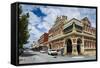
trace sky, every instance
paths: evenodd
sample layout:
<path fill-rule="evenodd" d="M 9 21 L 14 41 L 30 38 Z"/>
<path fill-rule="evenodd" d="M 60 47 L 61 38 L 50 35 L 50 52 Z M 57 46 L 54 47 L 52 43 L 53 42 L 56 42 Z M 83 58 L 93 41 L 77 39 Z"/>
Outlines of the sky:
<path fill-rule="evenodd" d="M 31 5 L 21 4 L 23 12 L 23 14 L 28 13 L 29 13 L 30 18 L 29 16 L 28 20 L 29 22 L 28 29 L 31 29 L 29 33 L 30 33 L 30 36 L 28 40 L 29 40 L 31 44 L 33 41 L 37 41 L 41 35 L 45 32 L 49 32 L 48 31 L 53 25 L 58 15 L 59 16 L 63 16 L 61 15 L 67 16 L 68 20 L 73 19 L 71 18 L 75 18 L 79 20 L 83 19 L 84 17 L 88 17 L 88 18 L 91 23 L 92 27 L 96 27 L 96 9 L 86 8 L 69 7 L 65 7 L 53 6 L 49 6 L 43 5 L 45 6 L 39 5 Z"/>

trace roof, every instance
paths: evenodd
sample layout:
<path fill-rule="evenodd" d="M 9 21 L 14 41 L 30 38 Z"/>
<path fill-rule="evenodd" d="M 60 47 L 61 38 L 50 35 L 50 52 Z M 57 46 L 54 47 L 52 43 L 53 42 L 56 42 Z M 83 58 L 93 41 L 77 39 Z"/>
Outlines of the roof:
<path fill-rule="evenodd" d="M 73 18 L 67 22 L 64 26 L 64 29 L 70 26 L 74 23 L 82 27 L 83 26 L 81 22 L 78 20 L 74 18 Z"/>

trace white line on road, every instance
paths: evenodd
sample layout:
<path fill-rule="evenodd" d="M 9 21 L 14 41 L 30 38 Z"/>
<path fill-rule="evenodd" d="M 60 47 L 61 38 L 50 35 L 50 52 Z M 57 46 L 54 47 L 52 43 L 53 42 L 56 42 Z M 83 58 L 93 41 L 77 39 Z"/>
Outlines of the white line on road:
<path fill-rule="evenodd" d="M 74 58 L 86 58 L 83 56 L 73 56 L 75 57 L 71 57 Z"/>

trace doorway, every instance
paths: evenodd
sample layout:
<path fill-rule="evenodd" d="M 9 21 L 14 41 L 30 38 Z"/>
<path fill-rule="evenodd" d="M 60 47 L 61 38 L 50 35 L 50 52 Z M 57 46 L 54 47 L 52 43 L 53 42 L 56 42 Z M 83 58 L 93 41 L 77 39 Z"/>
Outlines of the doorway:
<path fill-rule="evenodd" d="M 81 53 L 81 45 L 82 41 L 79 37 L 79 39 L 77 39 L 77 50 L 79 56 Z"/>
<path fill-rule="evenodd" d="M 51 44 L 49 44 L 49 48 L 51 49 Z"/>
<path fill-rule="evenodd" d="M 67 45 L 67 54 L 70 55 L 72 54 L 72 43 L 71 39 L 68 39 L 66 43 Z"/>

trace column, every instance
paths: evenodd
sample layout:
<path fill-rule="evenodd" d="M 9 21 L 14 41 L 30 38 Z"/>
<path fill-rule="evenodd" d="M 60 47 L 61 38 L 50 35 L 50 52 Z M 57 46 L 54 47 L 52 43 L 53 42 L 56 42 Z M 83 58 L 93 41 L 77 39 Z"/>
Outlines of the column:
<path fill-rule="evenodd" d="M 72 55 L 78 55 L 77 48 L 77 39 L 78 38 L 74 37 L 72 39 Z"/>
<path fill-rule="evenodd" d="M 77 48 L 77 43 L 72 43 L 72 55 L 78 55 Z"/>
<path fill-rule="evenodd" d="M 84 55 L 84 37 L 82 37 L 82 41 L 81 48 L 81 54 Z M 85 46 L 86 46 L 86 45 L 85 44 Z"/>
<path fill-rule="evenodd" d="M 67 47 L 65 43 L 65 39 L 64 41 L 63 44 L 64 49 L 64 53 L 62 54 L 66 55 L 67 53 Z"/>

